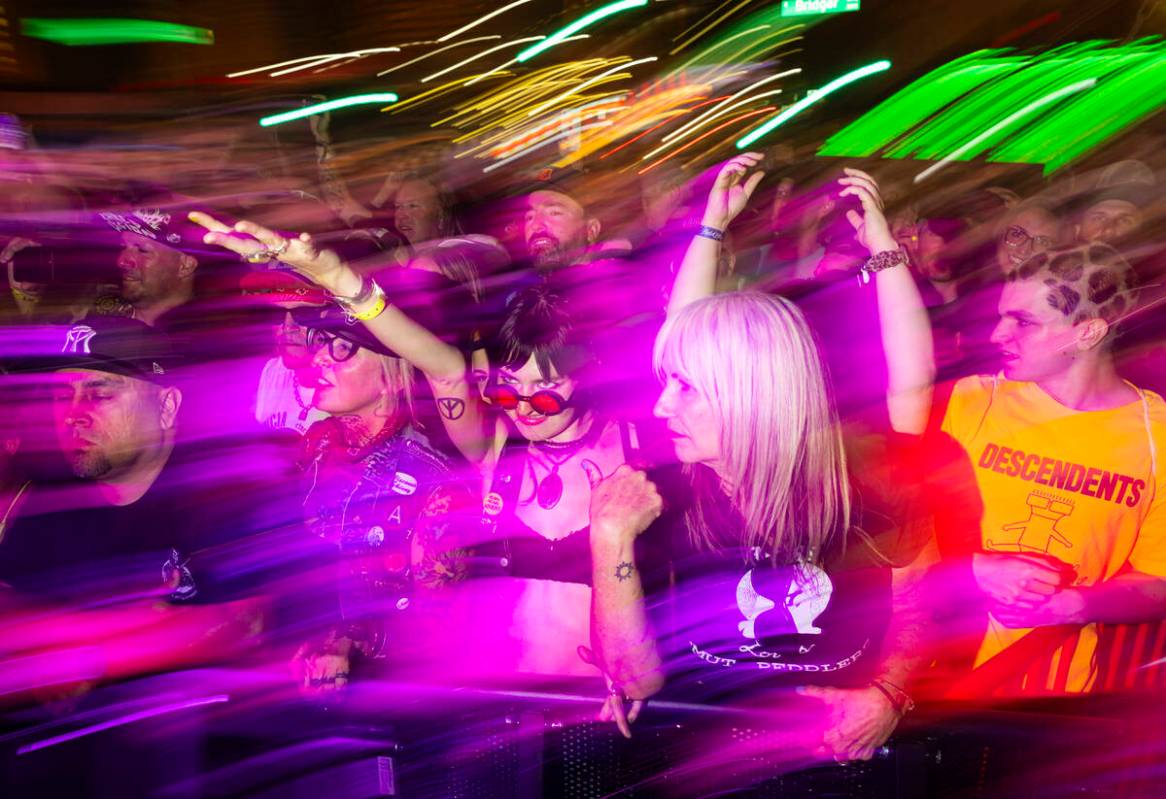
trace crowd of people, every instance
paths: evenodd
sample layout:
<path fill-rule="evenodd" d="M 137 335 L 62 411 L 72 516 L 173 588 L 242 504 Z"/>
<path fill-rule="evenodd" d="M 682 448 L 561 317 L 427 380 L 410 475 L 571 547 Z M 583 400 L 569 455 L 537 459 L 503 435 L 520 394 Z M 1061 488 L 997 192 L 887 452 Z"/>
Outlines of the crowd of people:
<path fill-rule="evenodd" d="M 450 186 L 438 157 L 369 182 L 322 156 L 313 182 L 264 194 L 222 193 L 225 183 L 75 175 L 42 152 L 35 169 L 11 170 L 3 200 L 5 291 L 0 300 L 0 434 L 0 701 L 9 733 L 84 714 L 118 690 L 164 676 L 228 669 L 257 674 L 309 702 L 360 704 L 362 686 L 568 686 L 596 697 L 593 712 L 632 742 L 657 705 L 685 703 L 771 714 L 782 744 L 734 789 L 818 764 L 869 761 L 928 710 L 1077 697 L 1130 697 L 1145 709 L 1159 693 L 1166 650 L 1166 425 L 1159 302 L 1163 263 L 1155 227 L 1159 192 L 1153 167 L 1130 159 L 1052 179 L 961 167 L 960 179 L 913 184 L 882 165 L 799 160 L 785 147 L 739 154 L 691 174 L 669 166 L 639 178 L 566 168 L 509 176 L 507 186 Z M 1025 753 L 993 760 L 1006 791 L 1065 788 L 1032 771 L 1042 754 L 1091 763 L 1058 738 L 1033 736 Z M 657 775 L 675 796 L 726 779 L 715 757 L 677 784 Z M 27 780 L 78 779 L 49 760 L 12 759 Z M 1119 772 L 1136 756 L 1089 752 Z"/>

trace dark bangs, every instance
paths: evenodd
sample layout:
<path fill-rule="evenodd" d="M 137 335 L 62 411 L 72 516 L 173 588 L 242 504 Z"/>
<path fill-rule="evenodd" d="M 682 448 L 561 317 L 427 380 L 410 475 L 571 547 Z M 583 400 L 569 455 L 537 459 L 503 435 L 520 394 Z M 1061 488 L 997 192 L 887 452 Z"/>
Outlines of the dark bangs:
<path fill-rule="evenodd" d="M 509 301 L 504 320 L 486 348 L 491 369 L 506 368 L 510 370 L 519 370 L 533 357 L 543 379 L 550 380 L 555 370 L 561 375 L 576 374 L 589 360 L 587 349 L 581 344 L 566 298 L 551 291 L 541 284 L 520 290 Z"/>

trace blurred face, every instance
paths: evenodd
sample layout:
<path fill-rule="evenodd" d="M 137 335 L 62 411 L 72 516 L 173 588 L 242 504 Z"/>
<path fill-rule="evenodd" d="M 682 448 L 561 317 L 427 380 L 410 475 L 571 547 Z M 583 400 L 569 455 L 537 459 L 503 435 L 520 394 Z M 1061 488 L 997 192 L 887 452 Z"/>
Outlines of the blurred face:
<path fill-rule="evenodd" d="M 296 370 L 307 368 L 311 365 L 312 357 L 307 348 L 306 335 L 306 328 L 296 323 L 289 314 L 285 314 L 283 322 L 275 328 L 277 352 L 282 361 L 283 365 L 289 369 Z"/>
<path fill-rule="evenodd" d="M 397 192 L 394 205 L 395 213 L 394 219 L 397 230 L 411 243 L 426 241 L 440 237 L 442 213 L 437 189 L 425 181 L 406 181 Z"/>
<path fill-rule="evenodd" d="M 597 234 L 598 223 L 587 218 L 583 207 L 567 195 L 552 191 L 536 191 L 527 198 L 527 207 L 524 218 L 524 238 L 528 253 L 537 266 L 562 265 L 592 242 Z"/>
<path fill-rule="evenodd" d="M 387 390 L 379 357 L 371 351 L 341 339 L 333 339 L 327 334 L 320 335 L 321 331 L 312 331 L 311 348 L 315 350 L 311 364 L 318 370 L 315 394 L 313 400 L 314 406 L 333 415 L 370 415 L 385 398 Z"/>
<path fill-rule="evenodd" d="M 991 341 L 1002 350 L 1004 375 L 1009 379 L 1036 382 L 1062 373 L 1072 363 L 1078 331 L 1068 318 L 1048 304 L 1049 288 L 1037 279 L 1005 283 L 998 308 L 1000 319 L 991 336 Z"/>
<path fill-rule="evenodd" d="M 641 202 L 647 224 L 654 229 L 662 228 L 687 198 L 686 184 L 681 176 L 669 176 L 663 179 L 654 179 L 650 176 L 641 182 Z"/>
<path fill-rule="evenodd" d="M 122 233 L 123 248 L 116 262 L 122 274 L 122 298 L 132 304 L 154 301 L 171 295 L 181 284 L 185 267 L 183 254 L 152 239 L 132 233 Z"/>
<path fill-rule="evenodd" d="M 678 458 L 682 463 L 691 464 L 701 463 L 716 469 L 721 459 L 719 432 L 720 428 L 709 399 L 699 390 L 683 372 L 674 368 L 667 372 L 667 376 L 663 390 L 654 407 L 654 415 L 665 421 Z"/>
<path fill-rule="evenodd" d="M 1060 232 L 1059 224 L 1053 215 L 1039 208 L 1028 208 L 1010 218 L 998 240 L 997 253 L 997 261 L 1002 273 L 1007 274 L 1014 270 L 1030 256 L 1047 250 L 1059 244 Z"/>
<path fill-rule="evenodd" d="M 516 408 L 504 411 L 524 438 L 530 441 L 545 441 L 554 439 L 568 429 L 577 418 L 577 409 L 570 404 L 577 387 L 576 381 L 568 376 L 562 375 L 555 369 L 546 379 L 541 373 L 533 356 L 518 370 L 502 367 L 497 370 L 498 385 L 509 386 L 522 396 L 529 397 L 539 390 L 553 391 L 566 401 L 566 407 L 561 413 L 549 416 L 538 413 L 527 400 L 521 400 Z"/>
<path fill-rule="evenodd" d="M 99 371 L 81 369 L 56 373 L 51 385 L 54 422 L 59 444 L 69 466 L 77 477 L 88 479 L 112 478 L 124 473 L 157 449 L 163 443 L 163 430 L 173 423 L 173 415 L 168 411 L 162 396 L 163 391 L 171 392 L 175 389 L 162 389 L 146 381 Z"/>
<path fill-rule="evenodd" d="M 1141 226 L 1142 218 L 1140 210 L 1133 204 L 1123 200 L 1109 199 L 1092 206 L 1083 214 L 1078 232 L 1078 236 L 1082 242 L 1100 241 L 1111 244 L 1135 232 Z"/>

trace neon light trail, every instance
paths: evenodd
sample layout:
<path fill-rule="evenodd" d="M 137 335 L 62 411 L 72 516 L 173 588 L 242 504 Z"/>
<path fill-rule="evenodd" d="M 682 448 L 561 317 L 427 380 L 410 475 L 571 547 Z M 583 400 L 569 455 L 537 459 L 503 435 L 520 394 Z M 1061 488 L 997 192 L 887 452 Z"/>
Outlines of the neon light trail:
<path fill-rule="evenodd" d="M 836 91 L 862 78 L 888 70 L 892 63 L 887 60 L 882 60 L 845 74 L 817 90 L 809 92 L 806 97 L 790 106 L 775 117 L 739 140 L 736 144 L 737 149 L 744 149 L 763 136 L 769 133 L 810 106 L 824 99 Z"/>
<path fill-rule="evenodd" d="M 1092 78 L 1069 86 L 1047 95 L 1017 111 L 963 145 L 951 154 L 920 173 L 912 181 L 918 183 L 935 173 L 951 162 L 959 159 L 998 132 L 1007 128 L 1038 110 L 1072 94 L 1093 88 L 1098 81 Z"/>
<path fill-rule="evenodd" d="M 440 43 L 450 40 L 461 34 L 466 32 L 479 25 L 512 9 L 532 1 L 530 0 L 516 0 L 516 1 L 481 17 L 476 20 L 441 37 L 437 41 Z"/>
<path fill-rule="evenodd" d="M 352 96 L 328 101 L 286 112 L 261 118 L 259 124 L 263 127 L 268 127 L 326 112 L 355 105 L 389 103 L 395 103 L 399 97 L 393 93 L 374 93 Z"/>
<path fill-rule="evenodd" d="M 1166 44 L 1159 39 L 1146 39 L 1123 45 L 1097 40 L 1066 45 L 1042 54 L 1021 54 L 1004 50 L 982 50 L 943 65 L 903 89 L 828 139 L 817 153 L 824 156 L 968 160 L 983 156 L 988 162 L 1042 164 L 1047 175 L 1070 164 L 1166 106 Z M 1055 94 L 1061 102 L 1038 105 L 1026 114 L 1022 124 L 978 138 L 999 120 Z M 1088 90 L 1056 94 L 1091 79 L 1097 84 Z"/>
<path fill-rule="evenodd" d="M 619 0 L 619 2 L 612 3 L 595 10 L 549 36 L 544 40 L 520 52 L 517 57 L 518 62 L 525 62 L 542 52 L 564 41 L 564 40 L 596 22 L 623 11 L 647 5 L 648 0 Z"/>
<path fill-rule="evenodd" d="M 128 18 L 26 18 L 21 20 L 21 32 L 25 36 L 44 40 L 67 46 L 94 46 L 153 42 L 210 45 L 214 43 L 214 32 L 208 29 L 160 21 Z"/>

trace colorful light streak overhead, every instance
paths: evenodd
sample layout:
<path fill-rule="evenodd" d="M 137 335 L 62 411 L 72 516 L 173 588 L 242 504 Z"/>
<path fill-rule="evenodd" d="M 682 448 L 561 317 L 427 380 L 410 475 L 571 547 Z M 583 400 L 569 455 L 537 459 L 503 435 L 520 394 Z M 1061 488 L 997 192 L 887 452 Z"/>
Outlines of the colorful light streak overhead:
<path fill-rule="evenodd" d="M 451 49 L 476 42 L 501 39 L 502 35 L 488 35 L 469 39 L 463 40 L 429 52 L 403 63 L 377 73 L 377 78 L 386 75 L 403 68 L 407 67 Z"/>
<path fill-rule="evenodd" d="M 389 47 L 385 48 L 375 48 L 338 53 L 320 54 L 302 57 L 250 69 L 227 74 L 227 78 L 236 78 L 271 70 L 277 70 L 283 67 L 296 64 L 306 64 L 306 68 L 333 60 L 354 57 L 360 57 L 367 54 L 395 52 L 400 52 L 400 47 Z"/>
<path fill-rule="evenodd" d="M 601 7 L 587 14 L 551 35 L 544 40 L 520 52 L 517 57 L 518 62 L 525 62 L 537 55 L 561 43 L 569 37 L 599 21 L 620 12 L 647 5 L 648 0 L 620 0 Z"/>
<path fill-rule="evenodd" d="M 204 45 L 212 45 L 214 41 L 213 30 L 161 21 L 129 18 L 23 18 L 21 22 L 21 32 L 24 36 L 40 39 L 67 46 L 93 46 L 140 43 L 178 43 Z"/>
<path fill-rule="evenodd" d="M 775 117 L 737 141 L 736 146 L 739 150 L 746 148 L 763 136 L 771 132 L 812 105 L 816 104 L 838 90 L 862 78 L 888 70 L 892 63 L 887 60 L 881 60 L 843 75 L 828 83 L 819 89 L 809 92 L 806 97 L 790 106 Z"/>
<path fill-rule="evenodd" d="M 483 16 L 462 27 L 444 35 L 437 40 L 439 43 L 450 40 L 461 34 L 466 32 L 479 25 L 504 13 L 512 9 L 532 1 L 530 0 L 516 0 L 516 1 Z"/>
<path fill-rule="evenodd" d="M 1000 49 L 978 51 L 944 65 L 917 80 L 831 137 L 818 151 L 825 156 L 906 158 L 964 160 L 982 156 L 990 162 L 1043 164 L 1046 175 L 1061 169 L 1166 106 L 1166 43 L 1157 37 L 1124 44 L 1096 40 L 1066 45 L 1041 54 L 1021 54 Z M 1091 89 L 1058 96 L 1059 102 L 1039 106 L 1017 125 L 1000 129 L 969 148 L 964 144 L 1009 115 L 1052 94 L 1092 79 L 1097 83 Z"/>
<path fill-rule="evenodd" d="M 388 103 L 395 103 L 399 97 L 393 93 L 371 93 L 332 100 L 265 117 L 259 120 L 260 126 L 268 127 L 326 112 L 356 105 Z"/>
<path fill-rule="evenodd" d="M 917 175 L 913 182 L 918 183 L 935 173 L 953 161 L 961 159 L 998 133 L 1014 125 L 1019 121 L 1029 116 L 1038 110 L 1072 94 L 1093 88 L 1097 83 L 1096 79 L 1090 78 L 1053 92 L 1025 106 L 978 135 L 947 156 Z"/>
<path fill-rule="evenodd" d="M 506 48 L 528 42 L 541 40 L 546 37 L 540 36 L 533 36 L 510 41 L 497 45 L 463 60 L 421 79 L 420 83 L 426 83 L 436 78 L 454 71 L 459 68 L 480 58 Z"/>

